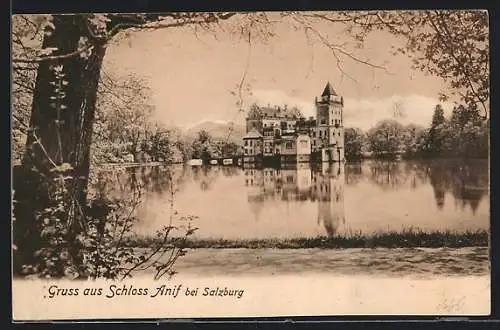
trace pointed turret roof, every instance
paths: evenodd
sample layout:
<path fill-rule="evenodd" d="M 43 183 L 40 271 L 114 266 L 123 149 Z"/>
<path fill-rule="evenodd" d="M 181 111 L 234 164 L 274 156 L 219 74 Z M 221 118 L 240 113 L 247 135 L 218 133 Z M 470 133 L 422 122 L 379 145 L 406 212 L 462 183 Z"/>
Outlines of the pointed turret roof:
<path fill-rule="evenodd" d="M 327 85 L 326 85 L 324 90 L 321 96 L 337 96 L 337 95 L 330 83 L 331 82 L 327 82 Z"/>

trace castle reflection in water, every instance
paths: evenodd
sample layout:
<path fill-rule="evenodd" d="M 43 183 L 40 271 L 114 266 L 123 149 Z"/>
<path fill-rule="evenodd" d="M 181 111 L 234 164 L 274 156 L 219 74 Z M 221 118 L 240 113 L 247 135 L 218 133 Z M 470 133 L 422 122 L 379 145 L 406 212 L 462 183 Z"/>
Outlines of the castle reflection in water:
<path fill-rule="evenodd" d="M 312 167 L 308 164 L 299 163 L 279 168 L 256 168 L 246 164 L 244 168 L 245 185 L 247 189 L 248 201 L 253 212 L 257 217 L 267 205 L 271 208 L 276 201 L 293 202 L 312 202 L 317 205 L 317 223 L 324 228 L 328 236 L 333 236 L 341 224 L 345 224 L 344 201 L 344 193 L 345 167 L 344 163 L 322 164 Z"/>

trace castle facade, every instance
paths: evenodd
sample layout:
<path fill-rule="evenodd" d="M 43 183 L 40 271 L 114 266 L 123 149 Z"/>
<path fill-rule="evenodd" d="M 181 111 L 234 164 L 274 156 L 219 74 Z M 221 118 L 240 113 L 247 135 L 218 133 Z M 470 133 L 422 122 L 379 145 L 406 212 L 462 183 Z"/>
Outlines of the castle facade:
<path fill-rule="evenodd" d="M 244 145 L 244 152 L 243 163 L 250 163 L 272 162 L 289 163 L 314 162 L 344 162 L 344 156 L 343 98 L 336 93 L 328 81 L 321 96 L 315 98 L 316 117 L 305 118 L 298 108 L 264 107 L 252 106 L 246 119 L 246 134 L 243 139 Z"/>

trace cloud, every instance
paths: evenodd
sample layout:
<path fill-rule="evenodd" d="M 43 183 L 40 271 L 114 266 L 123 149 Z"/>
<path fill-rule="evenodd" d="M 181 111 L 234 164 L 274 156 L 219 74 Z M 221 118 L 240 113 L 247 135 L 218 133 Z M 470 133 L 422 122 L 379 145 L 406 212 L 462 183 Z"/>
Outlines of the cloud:
<path fill-rule="evenodd" d="M 406 125 L 411 123 L 424 126 L 428 126 L 431 121 L 435 106 L 438 104 L 442 105 L 446 116 L 450 116 L 453 105 L 451 102 L 440 102 L 437 98 L 433 98 L 419 95 L 392 95 L 394 96 L 383 98 L 373 98 L 359 99 L 344 97 L 344 125 L 347 127 L 357 127 L 366 130 L 372 127 L 381 120 L 388 119 L 394 119 Z M 316 116 L 314 102 L 291 96 L 284 92 L 279 90 L 254 90 L 251 102 L 256 102 L 260 105 L 280 105 L 297 106 L 305 116 Z"/>
<path fill-rule="evenodd" d="M 407 95 L 405 96 L 395 95 L 390 97 L 377 99 L 373 98 L 369 99 L 352 99 L 346 98 L 344 104 L 344 125 L 350 127 L 358 127 L 362 129 L 368 129 L 374 126 L 378 121 L 386 119 L 395 119 L 405 125 L 410 123 L 424 126 L 428 126 L 431 122 L 434 109 L 437 104 L 441 104 L 445 112 L 445 116 L 449 116 L 454 105 L 449 102 L 441 102 L 436 98 L 432 98 L 419 95 Z"/>

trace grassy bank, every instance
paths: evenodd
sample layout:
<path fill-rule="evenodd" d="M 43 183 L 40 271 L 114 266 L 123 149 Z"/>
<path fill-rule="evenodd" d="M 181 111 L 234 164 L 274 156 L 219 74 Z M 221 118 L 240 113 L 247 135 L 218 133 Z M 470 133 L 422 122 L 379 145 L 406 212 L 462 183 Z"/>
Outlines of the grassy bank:
<path fill-rule="evenodd" d="M 470 247 L 487 247 L 489 244 L 489 236 L 488 231 L 484 230 L 460 232 L 444 231 L 437 231 L 427 232 L 415 229 L 398 232 L 384 232 L 368 235 L 360 233 L 348 234 L 329 237 L 275 239 L 200 239 L 194 238 L 186 242 L 184 247 L 189 248 L 245 248 L 252 249 L 267 248 L 286 249 L 319 248 L 331 249 L 338 248 L 410 248 L 415 247 L 432 248 L 447 247 L 451 248 Z M 150 247 L 158 243 L 157 238 L 150 236 L 137 236 L 128 238 L 123 242 L 126 246 L 133 247 Z M 173 239 L 168 242 L 169 244 L 178 245 L 181 240 Z"/>

